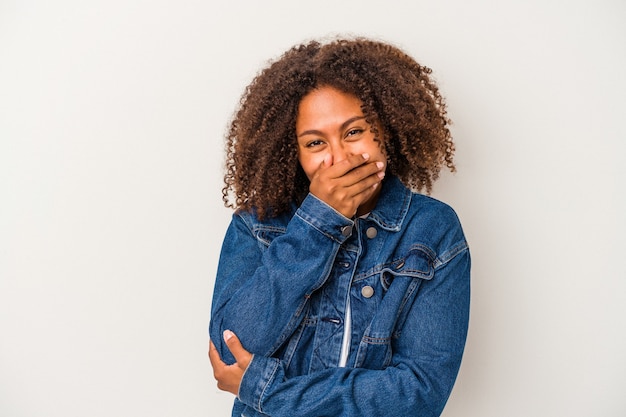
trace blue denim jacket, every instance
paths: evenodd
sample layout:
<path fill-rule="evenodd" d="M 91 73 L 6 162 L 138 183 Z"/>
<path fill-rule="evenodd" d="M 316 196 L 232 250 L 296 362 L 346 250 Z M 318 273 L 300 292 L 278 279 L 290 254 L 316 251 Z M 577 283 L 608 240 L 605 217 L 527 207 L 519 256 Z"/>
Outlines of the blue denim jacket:
<path fill-rule="evenodd" d="M 440 416 L 458 373 L 467 333 L 469 312 L 470 270 L 469 250 L 457 216 L 450 207 L 432 198 L 410 192 L 397 178 L 390 176 L 384 180 L 377 207 L 365 218 L 348 219 L 311 194 L 289 214 L 261 221 L 251 212 L 236 212 L 224 239 L 212 303 L 210 335 L 224 361 L 235 362 L 222 339 L 222 332 L 228 328 L 237 334 L 245 348 L 255 355 L 244 374 L 233 410 L 233 416 Z M 338 368 L 348 296 L 351 310 L 351 342 L 347 366 Z"/>

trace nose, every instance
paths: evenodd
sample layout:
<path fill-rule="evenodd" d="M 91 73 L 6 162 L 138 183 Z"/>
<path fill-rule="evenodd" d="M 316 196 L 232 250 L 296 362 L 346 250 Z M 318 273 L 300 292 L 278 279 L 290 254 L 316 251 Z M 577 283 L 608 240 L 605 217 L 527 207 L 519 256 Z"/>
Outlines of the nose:
<path fill-rule="evenodd" d="M 342 161 L 346 159 L 350 154 L 351 153 L 347 150 L 342 141 L 339 141 L 339 143 L 335 144 L 331 147 L 331 152 L 333 159 L 333 163 L 341 162 Z"/>

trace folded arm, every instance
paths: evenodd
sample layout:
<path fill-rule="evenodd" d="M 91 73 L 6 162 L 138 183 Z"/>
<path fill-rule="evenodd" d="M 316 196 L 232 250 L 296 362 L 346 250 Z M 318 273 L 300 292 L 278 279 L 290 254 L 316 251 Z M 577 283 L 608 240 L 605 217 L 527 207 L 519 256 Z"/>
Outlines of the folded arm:
<path fill-rule="evenodd" d="M 347 238 L 342 231 L 352 226 L 352 222 L 315 197 L 309 195 L 291 219 L 286 229 L 273 239 L 266 249 L 262 249 L 252 230 L 253 226 L 241 216 L 235 214 L 224 240 L 213 296 L 210 329 L 210 337 L 221 357 L 227 363 L 233 363 L 234 359 L 223 342 L 222 334 L 224 330 L 232 330 L 250 352 L 265 356 L 271 355 L 291 334 L 301 321 L 304 308 L 311 293 L 322 286 L 330 272 L 337 252 L 342 242 Z"/>

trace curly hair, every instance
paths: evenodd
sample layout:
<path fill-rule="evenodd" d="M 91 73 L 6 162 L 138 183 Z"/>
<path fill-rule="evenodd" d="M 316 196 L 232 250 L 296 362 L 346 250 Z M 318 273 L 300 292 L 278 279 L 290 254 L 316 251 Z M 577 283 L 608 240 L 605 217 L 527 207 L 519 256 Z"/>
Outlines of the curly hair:
<path fill-rule="evenodd" d="M 292 204 L 301 202 L 308 192 L 309 182 L 298 161 L 298 151 L 295 129 L 298 106 L 303 97 L 316 88 L 323 86 L 333 87 L 360 99 L 366 121 L 372 126 L 381 126 L 382 133 L 372 128 L 373 134 L 382 135 L 382 143 L 388 159 L 388 171 L 413 190 L 430 192 L 443 164 L 452 172 L 456 170 L 453 162 L 454 144 L 448 127 L 451 122 L 447 116 L 446 106 L 437 86 L 431 78 L 431 69 L 421 65 L 403 51 L 390 44 L 363 38 L 336 39 L 326 43 L 313 41 L 293 47 L 259 73 L 246 88 L 226 136 L 226 169 L 222 191 L 224 204 L 228 207 L 245 210 L 255 209 L 260 217 L 278 215 L 289 210 Z"/>

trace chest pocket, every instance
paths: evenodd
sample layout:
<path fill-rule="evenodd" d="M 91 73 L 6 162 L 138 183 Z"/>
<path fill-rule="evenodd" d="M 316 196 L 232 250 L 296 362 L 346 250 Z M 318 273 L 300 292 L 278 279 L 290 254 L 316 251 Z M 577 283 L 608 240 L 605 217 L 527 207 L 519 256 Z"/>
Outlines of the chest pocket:
<path fill-rule="evenodd" d="M 386 293 L 363 336 L 358 349 L 355 366 L 371 369 L 383 369 L 389 365 L 393 356 L 392 343 L 392 337 L 398 337 L 412 305 L 418 293 L 421 284 L 432 279 L 434 275 L 434 254 L 427 248 L 420 245 L 413 245 L 405 256 L 398 258 L 383 266 L 381 276 L 381 283 L 385 289 Z"/>
<path fill-rule="evenodd" d="M 435 254 L 427 247 L 420 245 L 414 245 L 406 255 L 387 264 L 383 268 L 383 272 L 382 281 L 383 285 L 387 290 L 390 286 L 392 281 L 398 276 L 412 278 L 418 278 L 424 280 L 430 280 L 434 275 L 434 266 Z"/>

